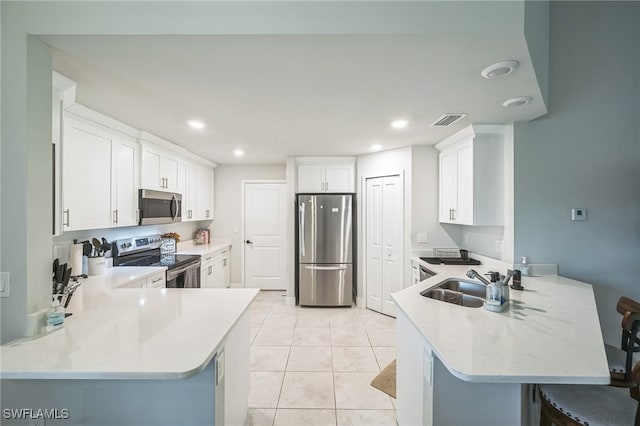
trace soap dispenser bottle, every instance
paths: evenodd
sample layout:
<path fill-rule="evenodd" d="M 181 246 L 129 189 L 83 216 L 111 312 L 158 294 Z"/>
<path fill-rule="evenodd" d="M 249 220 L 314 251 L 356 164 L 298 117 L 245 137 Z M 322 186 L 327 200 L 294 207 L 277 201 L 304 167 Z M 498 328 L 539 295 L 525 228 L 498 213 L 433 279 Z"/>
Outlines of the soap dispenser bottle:
<path fill-rule="evenodd" d="M 54 296 L 51 306 L 47 314 L 47 322 L 46 331 L 52 331 L 63 327 L 64 320 L 65 316 L 65 309 L 60 303 L 57 297 Z"/>
<path fill-rule="evenodd" d="M 528 261 L 526 256 L 523 256 L 521 262 L 521 264 L 519 268 L 520 271 L 522 276 L 529 276 L 530 270 L 529 262 Z"/>
<path fill-rule="evenodd" d="M 505 298 L 504 286 L 500 278 L 500 274 L 497 272 L 491 272 L 487 274 L 490 278 L 490 282 L 486 288 L 486 299 L 483 306 L 486 309 L 493 312 L 501 312 L 505 310 L 507 306 L 507 302 Z"/>

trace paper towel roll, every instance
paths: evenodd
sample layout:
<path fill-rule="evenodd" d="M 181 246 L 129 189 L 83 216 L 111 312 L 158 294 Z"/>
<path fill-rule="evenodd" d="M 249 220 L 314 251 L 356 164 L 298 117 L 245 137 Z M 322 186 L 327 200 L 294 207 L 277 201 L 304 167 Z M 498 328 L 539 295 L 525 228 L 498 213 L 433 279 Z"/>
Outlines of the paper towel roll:
<path fill-rule="evenodd" d="M 75 276 L 82 275 L 83 267 L 83 244 L 71 244 L 70 253 L 70 266 L 72 269 L 72 275 Z"/>

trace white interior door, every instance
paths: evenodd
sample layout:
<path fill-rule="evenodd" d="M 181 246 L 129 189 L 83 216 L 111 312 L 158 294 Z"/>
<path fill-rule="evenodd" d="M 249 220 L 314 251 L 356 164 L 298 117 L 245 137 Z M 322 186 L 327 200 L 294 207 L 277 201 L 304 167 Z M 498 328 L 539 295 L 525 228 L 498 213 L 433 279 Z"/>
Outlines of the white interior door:
<path fill-rule="evenodd" d="M 244 183 L 244 219 L 243 224 L 244 246 L 244 286 L 249 288 L 272 289 L 285 290 L 288 286 L 288 281 L 286 275 L 286 225 L 287 219 L 286 198 L 286 183 Z"/>
<path fill-rule="evenodd" d="M 382 233 L 382 178 L 372 178 L 366 180 L 366 281 L 367 285 L 366 287 L 367 307 L 376 311 L 382 312 Z"/>
<path fill-rule="evenodd" d="M 366 210 L 365 214 L 366 244 L 366 288 L 367 308 L 389 315 L 395 316 L 395 303 L 390 299 L 390 294 L 403 289 L 403 234 L 404 212 L 404 187 L 402 178 L 399 174 L 394 176 L 371 178 L 366 180 Z"/>

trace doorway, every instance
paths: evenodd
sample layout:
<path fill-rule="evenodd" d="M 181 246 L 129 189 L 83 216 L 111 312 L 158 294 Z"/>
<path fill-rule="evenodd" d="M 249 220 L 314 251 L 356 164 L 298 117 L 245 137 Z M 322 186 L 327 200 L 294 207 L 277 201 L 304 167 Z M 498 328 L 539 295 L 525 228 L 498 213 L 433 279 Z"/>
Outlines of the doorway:
<path fill-rule="evenodd" d="M 403 281 L 404 245 L 403 241 L 404 225 L 404 182 L 402 176 L 398 175 L 366 178 L 365 231 L 365 273 L 366 307 L 375 311 L 395 317 L 395 304 L 389 294 L 403 289 Z"/>
<path fill-rule="evenodd" d="M 268 290 L 286 290 L 288 286 L 286 271 L 287 243 L 286 226 L 288 213 L 286 207 L 286 182 L 278 181 L 244 181 L 242 185 L 242 199 L 243 203 L 242 212 L 242 239 L 243 245 L 241 262 L 243 274 L 242 280 L 245 288 L 256 288 Z"/>

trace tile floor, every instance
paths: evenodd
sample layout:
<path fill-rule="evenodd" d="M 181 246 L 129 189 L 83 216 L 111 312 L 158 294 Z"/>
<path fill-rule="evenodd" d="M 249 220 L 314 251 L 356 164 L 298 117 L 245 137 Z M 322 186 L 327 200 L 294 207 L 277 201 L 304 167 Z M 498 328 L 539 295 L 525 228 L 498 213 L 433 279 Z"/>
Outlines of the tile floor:
<path fill-rule="evenodd" d="M 371 381 L 395 356 L 395 319 L 372 311 L 358 308 L 304 308 L 285 305 L 284 291 L 261 291 L 251 307 L 251 386 L 249 398 L 249 412 L 245 426 L 282 425 L 330 425 L 395 426 L 395 400 L 369 385 Z"/>

